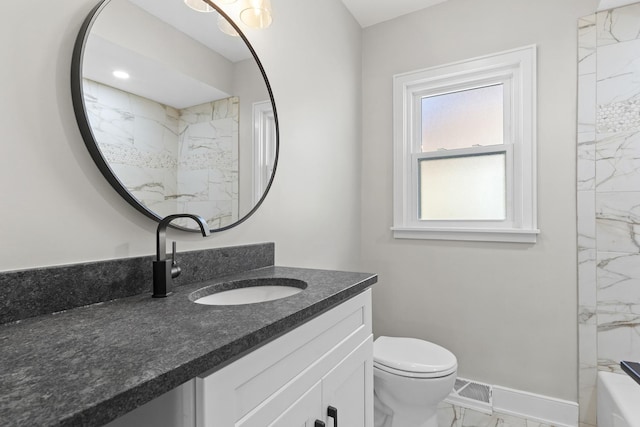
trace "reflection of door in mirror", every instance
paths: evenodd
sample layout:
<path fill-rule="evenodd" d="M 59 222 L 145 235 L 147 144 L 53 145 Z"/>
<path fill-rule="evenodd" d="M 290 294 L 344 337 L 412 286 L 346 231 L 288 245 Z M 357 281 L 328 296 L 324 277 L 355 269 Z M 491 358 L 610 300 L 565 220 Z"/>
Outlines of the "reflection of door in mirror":
<path fill-rule="evenodd" d="M 274 116 L 272 107 L 269 101 L 257 102 L 253 104 L 253 116 L 254 128 L 253 132 L 254 148 L 253 152 L 254 164 L 254 183 L 253 187 L 254 203 L 257 203 L 263 196 L 270 181 L 274 167 L 276 144 L 276 130 Z"/>

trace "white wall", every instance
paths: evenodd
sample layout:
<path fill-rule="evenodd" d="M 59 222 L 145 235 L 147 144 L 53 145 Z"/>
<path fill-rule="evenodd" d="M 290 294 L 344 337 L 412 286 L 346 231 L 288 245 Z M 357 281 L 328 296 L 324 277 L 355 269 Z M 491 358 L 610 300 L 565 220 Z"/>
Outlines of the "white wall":
<path fill-rule="evenodd" d="M 54 2 L 3 2 L 0 17 L 0 49 L 3 65 L 0 69 L 0 120 L 3 132 L 0 147 L 0 271 L 153 254 L 156 224 L 139 213 L 122 200 L 101 175 L 91 159 L 80 136 L 73 112 L 70 91 L 70 66 L 73 44 L 82 21 L 97 0 L 58 0 Z M 195 235 L 171 231 L 168 237 L 177 239 L 179 251 L 268 241 L 275 241 L 277 262 L 282 265 L 351 269 L 357 265 L 359 242 L 359 158 L 360 54 L 360 28 L 338 0 L 273 0 L 274 22 L 269 30 L 249 34 L 271 80 L 281 122 L 281 148 L 280 163 L 272 192 L 261 209 L 244 224 L 226 232 L 216 233 L 206 240 Z M 314 9 L 315 19 L 309 19 L 309 9 Z"/>
<path fill-rule="evenodd" d="M 409 335 L 430 340 L 448 348 L 458 356 L 460 376 L 499 385 L 573 401 L 577 400 L 576 254 L 576 198 L 575 177 L 577 18 L 595 10 L 597 0 L 451 0 L 434 7 L 367 28 L 363 34 L 363 163 L 362 246 L 365 269 L 379 272 L 380 282 L 374 289 L 374 328 L 377 335 Z M 394 240 L 389 229 L 392 224 L 392 75 L 523 46 L 538 44 L 538 215 L 541 234 L 536 245 L 513 244 Z"/>

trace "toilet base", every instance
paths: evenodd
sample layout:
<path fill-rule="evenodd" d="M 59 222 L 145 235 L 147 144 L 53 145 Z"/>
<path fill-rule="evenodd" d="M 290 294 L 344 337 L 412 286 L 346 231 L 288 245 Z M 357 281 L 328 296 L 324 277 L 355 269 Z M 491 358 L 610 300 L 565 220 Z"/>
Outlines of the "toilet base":
<path fill-rule="evenodd" d="M 402 417 L 401 414 L 395 414 L 390 408 L 383 404 L 374 391 L 374 427 L 438 427 L 437 407 L 432 414 L 422 412 L 421 420 L 417 421 L 408 417 Z"/>

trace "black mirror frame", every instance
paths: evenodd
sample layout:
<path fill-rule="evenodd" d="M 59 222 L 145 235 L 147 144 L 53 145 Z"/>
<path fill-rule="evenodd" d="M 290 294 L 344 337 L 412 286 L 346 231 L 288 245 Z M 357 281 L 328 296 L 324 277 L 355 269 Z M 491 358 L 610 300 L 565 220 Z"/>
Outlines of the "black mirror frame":
<path fill-rule="evenodd" d="M 91 28 L 102 10 L 111 0 L 101 0 L 98 4 L 91 10 L 82 25 L 75 42 L 72 56 L 71 69 L 71 89 L 73 108 L 82 138 L 91 156 L 103 175 L 120 196 L 141 213 L 159 223 L 163 218 L 148 208 L 135 197 L 117 177 L 104 157 L 93 134 L 84 102 L 84 91 L 82 81 L 82 67 L 85 47 Z M 273 111 L 276 137 L 274 165 L 269 181 L 260 199 L 247 214 L 231 224 L 215 229 L 211 229 L 210 232 L 219 232 L 227 230 L 241 224 L 254 214 L 261 205 L 269 192 L 275 177 L 279 154 L 279 128 L 277 111 L 272 89 L 264 69 L 254 49 L 244 34 L 233 20 L 222 10 L 210 0 L 203 0 L 212 7 L 230 23 L 240 36 L 251 53 L 261 73 L 268 92 Z M 200 229 L 193 229 L 171 224 L 170 227 L 184 231 L 193 232 L 200 232 Z"/>

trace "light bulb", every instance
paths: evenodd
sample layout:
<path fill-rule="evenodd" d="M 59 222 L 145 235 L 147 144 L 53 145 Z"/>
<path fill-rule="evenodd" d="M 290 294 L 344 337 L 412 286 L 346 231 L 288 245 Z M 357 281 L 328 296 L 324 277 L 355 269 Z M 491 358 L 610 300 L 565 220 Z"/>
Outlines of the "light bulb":
<path fill-rule="evenodd" d="M 123 70 L 114 70 L 112 74 L 116 78 L 125 80 L 130 78 L 130 74 Z"/>
<path fill-rule="evenodd" d="M 207 3 L 202 0 L 184 0 L 184 2 L 187 6 L 196 11 L 201 12 L 212 12 L 216 10 Z"/>
<path fill-rule="evenodd" d="M 240 18 L 243 23 L 252 28 L 259 29 L 267 28 L 272 23 L 271 4 L 270 0 L 244 0 L 240 14 Z"/>

